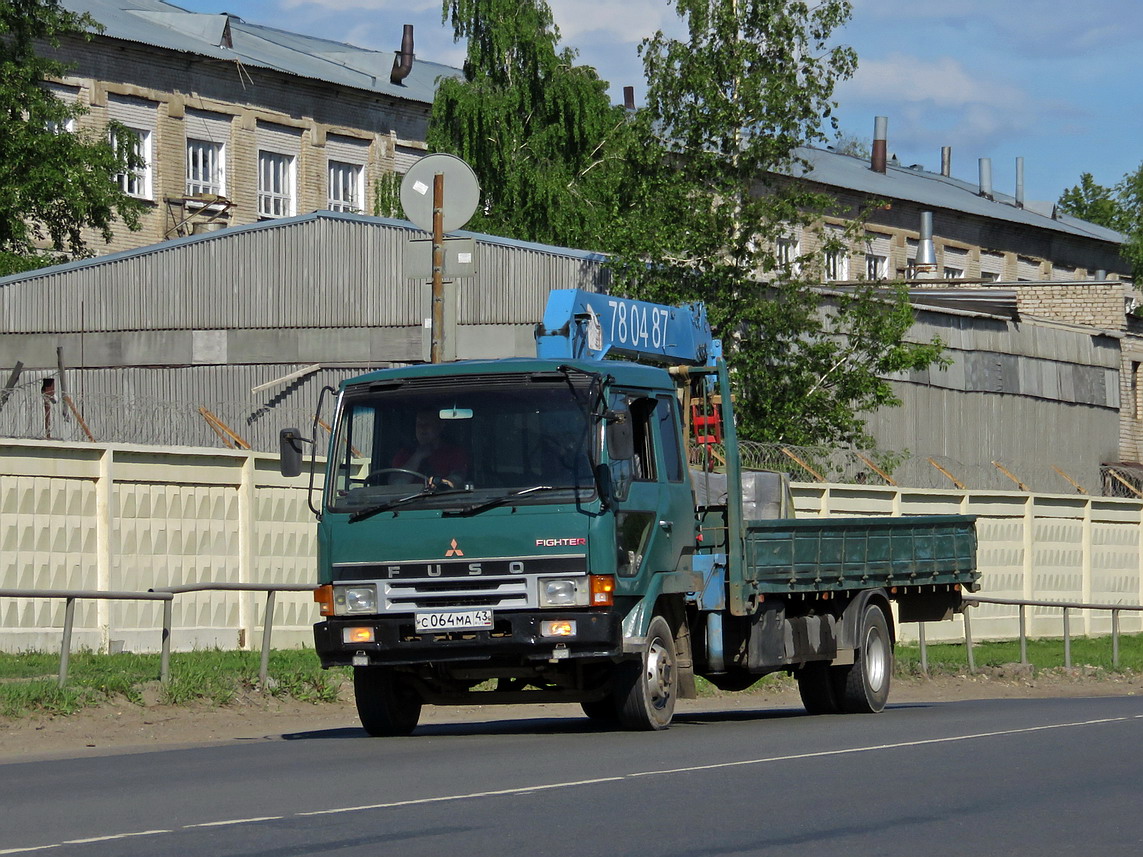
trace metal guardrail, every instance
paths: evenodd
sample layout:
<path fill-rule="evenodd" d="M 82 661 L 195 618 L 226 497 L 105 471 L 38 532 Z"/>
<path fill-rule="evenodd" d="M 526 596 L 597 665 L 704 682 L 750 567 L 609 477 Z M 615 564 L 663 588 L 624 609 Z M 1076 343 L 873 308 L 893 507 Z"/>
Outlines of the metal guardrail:
<path fill-rule="evenodd" d="M 0 589 L 0 597 L 66 599 L 65 612 L 58 681 L 61 688 L 65 685 L 68 673 L 76 599 L 113 600 L 159 600 L 167 602 L 164 606 L 166 611 L 174 597 L 173 593 L 82 590 L 64 590 L 46 589 L 42 590 Z"/>
<path fill-rule="evenodd" d="M 264 618 L 259 678 L 261 689 L 266 690 L 268 675 L 268 664 L 273 621 L 273 611 L 277 592 L 290 591 L 297 592 L 314 590 L 315 585 L 277 584 L 210 583 L 212 584 L 192 584 L 170 587 L 153 588 L 149 591 L 158 594 L 170 594 L 172 598 L 164 604 L 161 657 L 160 681 L 168 684 L 170 676 L 169 667 L 173 611 L 173 596 L 181 593 L 204 591 L 246 591 L 265 592 L 267 596 Z"/>
<path fill-rule="evenodd" d="M 201 591 L 244 591 L 265 592 L 267 596 L 263 632 L 259 675 L 260 687 L 266 690 L 268 677 L 268 664 L 276 593 L 284 591 L 311 591 L 315 585 L 210 583 L 155 588 L 145 592 L 43 589 L 39 590 L 13 589 L 0 589 L 0 597 L 66 599 L 58 684 L 62 688 L 66 683 L 69 665 L 74 618 L 75 601 L 79 599 L 108 600 L 138 600 L 163 601 L 163 616 L 160 681 L 165 684 L 170 682 L 170 652 L 173 618 L 173 602 L 176 595 Z"/>
<path fill-rule="evenodd" d="M 1070 618 L 1069 610 L 1110 611 L 1112 621 L 1112 668 L 1119 667 L 1120 612 L 1143 612 L 1143 605 L 1107 604 L 1097 604 L 1077 602 L 992 598 L 987 596 L 965 595 L 963 600 L 968 608 L 976 604 L 995 604 L 1019 607 L 1019 633 L 1021 664 L 1028 665 L 1026 607 L 1058 608 L 1062 610 L 1064 654 L 1064 666 L 1068 669 L 1072 668 Z M 971 629 L 970 611 L 966 609 L 963 614 L 965 642 L 969 671 L 973 674 L 976 670 Z M 918 629 L 922 673 L 928 674 L 928 658 L 923 623 L 919 623 Z"/>

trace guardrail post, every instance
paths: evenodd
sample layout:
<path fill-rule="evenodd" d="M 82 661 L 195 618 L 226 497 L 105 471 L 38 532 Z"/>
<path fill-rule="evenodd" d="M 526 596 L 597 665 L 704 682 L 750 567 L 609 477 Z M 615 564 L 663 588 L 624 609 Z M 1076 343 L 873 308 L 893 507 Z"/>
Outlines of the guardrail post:
<path fill-rule="evenodd" d="M 1112 623 L 1112 663 L 1113 669 L 1119 668 L 1119 617 L 1120 611 L 1117 609 L 1112 609 L 1111 613 Z"/>
<path fill-rule="evenodd" d="M 1063 614 L 1064 652 L 1064 665 L 1066 669 L 1070 669 L 1072 665 L 1071 660 L 1071 648 L 1070 625 L 1069 608 L 1063 607 Z"/>
<path fill-rule="evenodd" d="M 1022 604 L 1019 607 L 1019 631 L 1020 653 L 1020 661 L 1021 665 L 1028 665 L 1027 646 L 1026 619 L 1026 605 Z"/>
<path fill-rule="evenodd" d="M 65 605 L 65 610 L 63 634 L 59 670 L 58 684 L 60 688 L 64 687 L 68 676 L 75 607 L 75 597 L 67 597 Z"/>
<path fill-rule="evenodd" d="M 259 674 L 260 688 L 265 694 L 267 690 L 268 666 L 276 592 L 270 589 L 267 593 L 266 605 L 264 618 L 260 670 Z"/>
<path fill-rule="evenodd" d="M 972 605 L 968 605 L 963 613 L 964 631 L 965 643 L 967 654 L 968 666 L 970 674 L 975 673 L 975 663 L 973 649 L 973 641 L 971 631 L 970 613 Z"/>
<path fill-rule="evenodd" d="M 170 682 L 170 667 L 171 629 L 173 618 L 173 597 L 163 602 L 163 625 L 161 643 L 161 669 L 160 680 L 164 685 Z"/>
<path fill-rule="evenodd" d="M 918 637 L 920 649 L 921 667 L 922 674 L 928 676 L 928 666 L 927 649 L 925 633 L 925 622 L 918 622 Z"/>

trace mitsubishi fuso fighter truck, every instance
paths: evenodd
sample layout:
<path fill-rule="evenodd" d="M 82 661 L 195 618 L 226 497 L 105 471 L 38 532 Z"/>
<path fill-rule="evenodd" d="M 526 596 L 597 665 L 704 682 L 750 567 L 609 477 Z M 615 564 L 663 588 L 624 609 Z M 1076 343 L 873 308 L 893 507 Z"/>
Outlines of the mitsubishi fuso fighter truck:
<path fill-rule="evenodd" d="M 340 384 L 318 512 L 317 653 L 324 667 L 351 666 L 360 721 L 371 736 L 410 734 L 424 705 L 573 702 L 590 718 L 641 731 L 667 728 L 679 698 L 695 697 L 697 676 L 724 690 L 744 690 L 765 674 L 782 671 L 795 676 L 808 712 L 878 712 L 886 705 L 893 665 L 895 622 L 935 621 L 962 610 L 962 592 L 977 588 L 975 519 L 963 516 L 794 519 L 785 476 L 740 468 L 728 372 L 701 305 L 669 307 L 576 290 L 553 291 L 537 334 L 537 357 L 408 366 L 372 372 Z M 281 431 L 282 472 L 298 476 L 304 463 L 299 429 Z"/>

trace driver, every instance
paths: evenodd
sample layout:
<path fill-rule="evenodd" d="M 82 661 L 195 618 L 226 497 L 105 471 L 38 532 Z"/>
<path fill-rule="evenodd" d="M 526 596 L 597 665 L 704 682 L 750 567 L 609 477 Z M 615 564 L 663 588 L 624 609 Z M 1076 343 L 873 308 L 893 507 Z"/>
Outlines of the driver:
<path fill-rule="evenodd" d="M 430 486 L 442 485 L 453 489 L 462 484 L 469 467 L 468 454 L 460 447 L 446 442 L 441 438 L 442 428 L 438 413 L 433 410 L 421 410 L 415 416 L 415 447 L 400 449 L 393 457 L 391 466 L 424 474 Z M 414 476 L 397 473 L 395 481 L 413 481 Z"/>

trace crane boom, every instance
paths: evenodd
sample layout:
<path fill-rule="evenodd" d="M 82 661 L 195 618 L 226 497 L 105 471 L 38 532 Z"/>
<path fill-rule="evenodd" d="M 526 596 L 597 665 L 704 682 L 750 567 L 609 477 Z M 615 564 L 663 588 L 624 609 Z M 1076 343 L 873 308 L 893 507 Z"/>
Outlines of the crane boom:
<path fill-rule="evenodd" d="M 721 341 L 714 338 L 702 302 L 674 307 L 581 290 L 554 290 L 550 293 L 543 320 L 536 332 L 538 357 L 546 359 L 583 359 L 602 360 L 610 356 L 661 365 L 713 366 L 721 357 Z"/>

